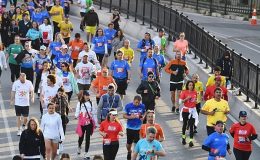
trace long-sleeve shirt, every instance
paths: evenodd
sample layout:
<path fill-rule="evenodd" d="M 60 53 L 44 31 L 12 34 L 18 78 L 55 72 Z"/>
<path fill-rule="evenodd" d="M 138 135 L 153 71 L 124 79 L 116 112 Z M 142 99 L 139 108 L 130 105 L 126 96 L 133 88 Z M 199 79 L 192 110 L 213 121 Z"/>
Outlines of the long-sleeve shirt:
<path fill-rule="evenodd" d="M 87 102 L 81 104 L 79 101 L 77 104 L 77 105 L 75 113 L 75 117 L 78 118 L 80 114 L 80 113 L 85 114 L 88 116 L 87 113 L 88 110 L 89 115 L 93 118 L 96 124 L 97 124 L 98 120 L 97 122 L 97 110 L 95 106 L 94 108 L 93 103 L 91 106 L 91 104 L 88 100 Z M 87 107 L 87 112 L 86 110 Z M 80 103 L 81 105 L 80 107 Z M 86 106 L 86 108 L 84 107 Z M 85 106 L 84 105 L 85 103 Z"/>
<path fill-rule="evenodd" d="M 187 74 L 188 74 L 189 71 L 187 66 L 186 62 L 182 60 L 174 59 L 175 60 L 171 60 L 165 67 L 165 73 L 166 71 L 169 75 L 170 73 L 170 81 L 173 83 L 183 83 L 184 77 L 184 73 Z M 176 71 L 177 73 L 177 75 L 173 74 L 173 71 Z"/>
<path fill-rule="evenodd" d="M 56 113 L 52 114 L 47 113 L 43 115 L 41 123 L 41 128 L 45 139 L 52 139 L 56 140 L 59 139 L 64 142 L 65 138 L 63 130 L 61 117 L 58 113 L 54 112 Z"/>

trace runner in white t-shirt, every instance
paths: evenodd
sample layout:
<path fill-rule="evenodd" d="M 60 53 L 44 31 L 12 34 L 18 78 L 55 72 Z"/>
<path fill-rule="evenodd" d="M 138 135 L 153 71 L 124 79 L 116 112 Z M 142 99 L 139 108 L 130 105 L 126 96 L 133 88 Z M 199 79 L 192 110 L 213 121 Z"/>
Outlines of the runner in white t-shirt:
<path fill-rule="evenodd" d="M 51 101 L 53 97 L 55 97 L 59 88 L 58 84 L 57 86 L 56 83 L 56 77 L 53 75 L 51 74 L 47 76 L 47 85 L 45 85 L 43 84 L 41 92 L 40 101 L 42 105 L 43 109 L 43 114 L 47 113 L 47 106 Z"/>
<path fill-rule="evenodd" d="M 76 71 L 78 87 L 80 91 L 80 95 L 82 95 L 83 91 L 88 90 L 89 90 L 91 83 L 91 78 L 95 73 L 95 68 L 93 64 L 88 61 L 88 55 L 86 52 L 85 55 L 83 57 L 81 62 L 76 65 L 75 69 Z"/>
<path fill-rule="evenodd" d="M 78 63 L 81 62 L 81 61 L 83 57 L 83 56 L 87 54 L 88 56 L 88 61 L 92 63 L 94 66 L 95 64 L 96 69 L 98 70 L 102 69 L 101 68 L 99 61 L 97 59 L 96 53 L 89 48 L 88 43 L 85 42 L 84 44 L 83 51 L 80 52 L 78 58 Z"/>
<path fill-rule="evenodd" d="M 10 106 L 14 105 L 17 119 L 17 125 L 18 129 L 17 136 L 20 136 L 22 132 L 25 128 L 25 125 L 27 124 L 27 120 L 29 113 L 30 97 L 31 95 L 31 102 L 34 103 L 34 92 L 33 94 L 34 89 L 32 84 L 31 81 L 27 80 L 26 79 L 26 75 L 25 73 L 21 73 L 19 79 L 13 83 L 11 95 Z M 21 127 L 21 116 L 23 116 L 23 124 L 21 129 Z"/>

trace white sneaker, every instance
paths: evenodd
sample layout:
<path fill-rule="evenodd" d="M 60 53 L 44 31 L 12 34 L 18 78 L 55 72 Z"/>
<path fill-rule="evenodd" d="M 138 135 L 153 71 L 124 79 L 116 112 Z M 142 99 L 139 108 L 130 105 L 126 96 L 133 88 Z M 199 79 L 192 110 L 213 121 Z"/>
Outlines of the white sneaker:
<path fill-rule="evenodd" d="M 25 129 L 25 125 L 22 125 L 22 127 L 21 131 L 24 131 Z"/>
<path fill-rule="evenodd" d="M 17 136 L 21 136 L 22 132 L 20 128 L 17 133 Z"/>
<path fill-rule="evenodd" d="M 90 155 L 89 157 L 88 153 L 85 152 L 84 156 L 84 160 L 90 160 Z"/>
<path fill-rule="evenodd" d="M 78 147 L 77 152 L 78 155 L 82 154 L 81 153 L 81 147 Z"/>

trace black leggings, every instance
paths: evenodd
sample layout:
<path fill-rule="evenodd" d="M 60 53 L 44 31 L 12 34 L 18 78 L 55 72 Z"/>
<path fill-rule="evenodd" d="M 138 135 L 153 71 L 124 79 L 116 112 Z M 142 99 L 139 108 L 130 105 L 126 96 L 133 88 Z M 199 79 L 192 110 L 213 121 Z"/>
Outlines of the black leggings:
<path fill-rule="evenodd" d="M 236 160 L 249 160 L 250 154 L 251 156 L 251 151 L 245 151 L 239 150 L 235 148 L 233 148 L 233 151 L 236 158 Z"/>
<path fill-rule="evenodd" d="M 14 82 L 16 78 L 17 79 L 18 79 L 20 75 L 20 65 L 17 65 L 9 63 L 9 65 L 11 72 L 11 81 Z"/>
<path fill-rule="evenodd" d="M 185 134 L 187 127 L 188 124 L 190 131 L 190 137 L 192 140 L 194 132 L 194 130 L 193 132 L 194 128 L 195 119 L 191 117 L 189 120 L 189 114 L 191 113 L 187 112 L 182 112 L 183 122 L 182 131 L 182 135 L 186 135 Z"/>
<path fill-rule="evenodd" d="M 115 160 L 119 147 L 119 142 L 117 141 L 113 142 L 112 141 L 110 145 L 104 145 L 103 143 L 103 150 L 104 160 Z"/>
<path fill-rule="evenodd" d="M 58 26 L 59 23 L 53 21 L 54 30 L 53 31 L 53 39 L 55 39 L 55 34 L 59 32 L 60 32 L 60 28 Z"/>
<path fill-rule="evenodd" d="M 102 63 L 102 59 L 103 61 L 104 54 L 101 54 L 97 53 L 96 56 L 97 56 L 97 60 L 98 60 L 101 65 Z"/>
<path fill-rule="evenodd" d="M 82 133 L 83 133 L 81 137 L 79 137 L 78 142 L 78 147 L 81 147 L 82 144 L 84 139 L 84 134 L 85 136 L 85 152 L 87 153 L 89 150 L 90 143 L 90 139 L 92 128 L 92 124 L 88 124 L 90 125 L 82 126 L 81 125 Z"/>
<path fill-rule="evenodd" d="M 21 67 L 21 73 L 25 73 L 26 75 L 27 80 L 30 80 L 32 83 L 33 85 L 34 77 L 34 73 L 33 68 L 25 68 Z"/>

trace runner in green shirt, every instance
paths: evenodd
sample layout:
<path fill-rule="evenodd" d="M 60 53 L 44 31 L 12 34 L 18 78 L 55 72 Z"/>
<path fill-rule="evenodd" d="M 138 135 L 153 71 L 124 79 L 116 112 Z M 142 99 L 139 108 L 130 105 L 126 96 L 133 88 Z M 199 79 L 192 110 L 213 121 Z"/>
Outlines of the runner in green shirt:
<path fill-rule="evenodd" d="M 86 14 L 90 9 L 90 8 L 93 4 L 93 0 L 86 0 Z"/>
<path fill-rule="evenodd" d="M 153 39 L 155 43 L 156 46 L 157 44 L 160 48 L 160 54 L 165 55 L 166 51 L 166 43 L 167 41 L 165 35 L 165 31 L 162 27 L 160 30 L 159 28 L 159 32 L 158 36 L 154 37 Z"/>
<path fill-rule="evenodd" d="M 15 36 L 15 40 L 14 38 L 15 43 L 8 46 L 10 47 L 7 48 L 7 52 L 6 57 L 8 60 L 8 62 L 10 67 L 11 73 L 11 81 L 14 82 L 16 77 L 17 80 L 18 79 L 20 75 L 20 65 L 18 65 L 15 59 L 15 57 L 19 54 L 20 54 L 23 49 L 23 47 L 20 42 L 20 38 L 19 36 Z"/>

